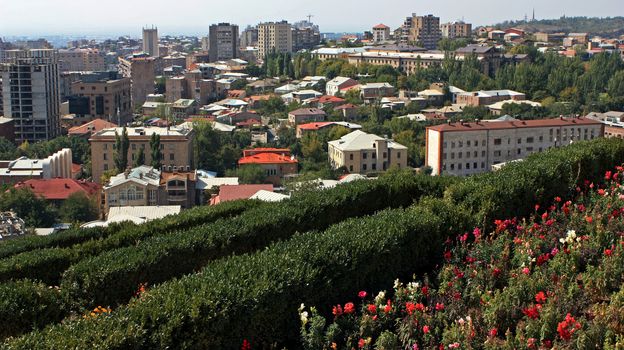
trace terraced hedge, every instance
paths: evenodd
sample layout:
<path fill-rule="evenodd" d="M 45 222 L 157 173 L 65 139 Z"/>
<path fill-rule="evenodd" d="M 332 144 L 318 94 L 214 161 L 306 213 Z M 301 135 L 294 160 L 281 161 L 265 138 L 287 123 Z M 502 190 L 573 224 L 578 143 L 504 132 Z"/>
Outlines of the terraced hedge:
<path fill-rule="evenodd" d="M 17 254 L 4 259 L 0 260 L 0 281 L 24 278 L 36 279 L 51 285 L 58 285 L 62 274 L 69 266 L 87 257 L 95 255 L 104 251 L 137 244 L 139 242 L 150 237 L 166 234 L 175 231 L 180 231 L 221 219 L 236 216 L 249 209 L 262 205 L 260 201 L 235 201 L 224 203 L 218 206 L 201 207 L 196 210 L 185 211 L 180 214 L 180 220 L 176 220 L 176 216 L 171 216 L 149 222 L 144 225 L 137 225 L 130 223 L 113 225 L 111 229 L 106 228 L 101 232 L 107 232 L 105 236 L 101 236 L 67 248 L 58 248 L 38 249 Z M 56 241 L 66 243 L 78 236 L 84 238 L 98 231 L 87 229 L 84 235 L 80 236 L 78 231 L 73 231 L 69 236 L 64 235 Z"/>
<path fill-rule="evenodd" d="M 68 294 L 68 299 L 75 301 L 80 305 L 115 305 L 126 302 L 137 289 L 140 283 L 156 284 L 172 278 L 197 271 L 210 261 L 230 255 L 250 252 L 261 249 L 278 240 L 288 239 L 296 232 L 320 230 L 351 217 L 367 215 L 388 207 L 393 208 L 410 205 L 422 195 L 441 196 L 445 188 L 455 180 L 448 178 L 436 178 L 403 173 L 382 178 L 376 181 L 361 181 L 324 191 L 310 192 L 286 201 L 250 210 L 235 218 L 218 221 L 212 224 L 146 240 L 139 245 L 113 250 L 83 261 L 71 267 L 64 273 L 61 285 L 62 290 Z"/>
<path fill-rule="evenodd" d="M 152 231 L 156 231 L 160 232 L 186 228 L 204 223 L 211 219 L 215 208 L 203 206 L 194 208 L 184 211 L 179 214 L 169 216 L 140 225 L 136 225 L 128 222 L 120 223 L 115 223 L 107 227 L 85 228 L 74 228 L 51 235 L 45 236 L 30 236 L 20 237 L 16 239 L 5 240 L 0 242 L 0 259 L 12 256 L 21 253 L 34 250 L 49 248 L 65 248 L 91 240 L 101 239 L 117 233 L 133 230 Z M 247 208 L 252 206 L 254 202 L 250 201 L 240 209 L 241 212 Z"/>

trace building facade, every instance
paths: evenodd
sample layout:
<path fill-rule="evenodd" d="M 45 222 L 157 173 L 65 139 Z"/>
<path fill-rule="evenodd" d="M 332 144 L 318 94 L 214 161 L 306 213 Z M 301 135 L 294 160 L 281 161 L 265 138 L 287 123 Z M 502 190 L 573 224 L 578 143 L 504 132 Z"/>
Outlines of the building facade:
<path fill-rule="evenodd" d="M 122 75 L 131 79 L 131 102 L 133 112 L 138 106 L 142 106 L 146 99 L 147 95 L 155 93 L 155 59 L 151 57 L 137 57 L 123 58 L 119 57 L 119 70 Z"/>
<path fill-rule="evenodd" d="M 457 22 L 453 22 L 445 23 L 440 26 L 442 37 L 451 39 L 458 38 L 468 38 L 472 36 L 472 24 L 466 23 L 462 21 Z"/>
<path fill-rule="evenodd" d="M 278 22 L 269 22 L 258 24 L 258 59 L 263 59 L 266 55 L 274 50 L 278 53 L 291 53 L 293 49 L 292 27 L 287 21 L 282 21 Z"/>
<path fill-rule="evenodd" d="M 104 55 L 97 49 L 76 49 L 59 50 L 59 68 L 60 72 L 85 71 L 102 71 L 106 69 L 106 64 Z"/>
<path fill-rule="evenodd" d="M 79 117 L 91 120 L 100 118 L 121 124 L 130 121 L 132 116 L 131 101 L 131 82 L 130 78 L 123 78 L 118 76 L 116 72 L 112 72 L 107 79 L 94 79 L 87 75 L 83 76 L 82 80 L 72 83 L 71 88 L 72 96 L 69 97 L 69 113 L 74 114 Z"/>
<path fill-rule="evenodd" d="M 375 26 L 374 26 L 372 30 L 372 39 L 374 43 L 378 43 L 390 40 L 390 27 L 387 26 L 383 24 L 379 24 Z"/>
<path fill-rule="evenodd" d="M 240 41 L 239 47 L 244 48 L 250 47 L 254 47 L 258 45 L 258 29 L 257 27 L 247 26 L 241 33 L 239 43 Z"/>
<path fill-rule="evenodd" d="M 159 46 L 158 29 L 153 27 L 151 28 L 143 28 L 142 34 L 143 42 L 142 40 L 143 46 L 143 52 L 147 53 L 151 57 L 159 57 Z"/>
<path fill-rule="evenodd" d="M 494 165 L 525 158 L 531 154 L 544 151 L 551 148 L 565 146 L 577 141 L 588 140 L 603 136 L 604 127 L 600 122 L 586 118 L 559 118 L 555 119 L 516 121 L 493 121 L 489 122 L 479 121 L 467 123 L 461 122 L 452 122 L 426 128 L 426 165 L 431 167 L 433 175 L 447 174 L 461 176 L 471 175 L 490 171 Z"/>
<path fill-rule="evenodd" d="M 233 59 L 238 57 L 238 41 L 239 29 L 237 25 L 227 23 L 211 24 L 209 31 L 209 58 L 210 62 Z"/>
<path fill-rule="evenodd" d="M 150 139 L 153 133 L 160 136 L 161 164 L 168 171 L 189 171 L 194 169 L 193 158 L 193 144 L 194 133 L 192 129 L 181 127 L 135 127 L 126 129 L 130 144 L 128 150 L 128 167 L 133 164 L 138 154 L 139 149 L 143 147 L 145 158 L 145 165 L 152 164 L 152 154 L 150 146 Z M 105 129 L 92 135 L 90 139 L 92 160 L 92 174 L 94 181 L 99 182 L 102 174 L 107 171 L 115 168 L 114 159 L 115 149 L 115 133 L 122 134 L 123 128 L 117 128 Z"/>
<path fill-rule="evenodd" d="M 328 142 L 328 150 L 329 162 L 333 169 L 344 168 L 351 173 L 367 174 L 385 171 L 392 167 L 402 169 L 407 168 L 407 147 L 388 139 L 357 130 L 348 134 L 337 140 Z"/>
<path fill-rule="evenodd" d="M 290 155 L 290 149 L 264 148 L 260 148 L 256 149 L 243 150 L 243 157 L 239 159 L 238 164 L 242 166 L 254 164 L 259 166 L 264 170 L 266 177 L 266 181 L 271 183 L 276 186 L 280 185 L 284 176 L 298 173 L 298 160 Z"/>
<path fill-rule="evenodd" d="M 60 134 L 60 78 L 58 64 L 58 55 L 54 50 L 45 49 L 41 50 L 6 50 L 0 64 L 0 74 L 2 78 L 3 89 L 3 100 L 4 116 L 14 120 L 15 136 L 16 142 L 20 143 L 26 141 L 30 143 L 52 139 Z"/>
<path fill-rule="evenodd" d="M 416 14 L 412 14 L 412 16 L 406 18 L 402 27 L 402 36 L 401 41 L 411 43 L 420 43 L 422 47 L 431 50 L 435 49 L 442 36 L 440 28 L 440 18 L 430 14 L 425 16 L 417 16 Z"/>

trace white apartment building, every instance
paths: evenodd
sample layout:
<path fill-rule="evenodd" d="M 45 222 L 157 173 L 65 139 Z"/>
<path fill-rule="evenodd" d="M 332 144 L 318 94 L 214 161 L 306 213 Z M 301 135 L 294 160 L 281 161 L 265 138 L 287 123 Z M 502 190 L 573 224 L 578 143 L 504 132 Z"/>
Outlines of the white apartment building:
<path fill-rule="evenodd" d="M 293 48 L 293 42 L 291 24 L 285 21 L 278 22 L 269 22 L 258 24 L 258 59 L 264 59 L 266 55 L 274 49 L 276 53 L 291 53 Z"/>
<path fill-rule="evenodd" d="M 330 164 L 333 169 L 344 168 L 351 173 L 367 174 L 385 171 L 392 167 L 403 169 L 407 167 L 407 147 L 388 139 L 372 134 L 368 134 L 360 130 L 356 130 L 336 140 L 328 142 L 328 155 Z"/>
<path fill-rule="evenodd" d="M 445 174 L 463 176 L 471 175 L 490 171 L 493 165 L 524 158 L 534 153 L 544 151 L 553 147 L 565 146 L 577 141 L 588 140 L 603 136 L 604 130 L 604 125 L 597 121 L 585 118 L 559 118 L 555 119 L 516 121 L 498 121 L 452 122 L 426 128 L 426 158 L 425 163 L 433 169 L 432 174 L 436 175 Z"/>

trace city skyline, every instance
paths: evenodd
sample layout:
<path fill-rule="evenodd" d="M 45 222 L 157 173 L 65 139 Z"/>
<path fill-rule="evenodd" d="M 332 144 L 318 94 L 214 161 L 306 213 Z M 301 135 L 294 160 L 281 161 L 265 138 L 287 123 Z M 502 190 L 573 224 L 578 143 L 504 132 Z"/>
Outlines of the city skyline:
<path fill-rule="evenodd" d="M 596 0 L 588 10 L 585 2 L 579 0 L 550 2 L 532 0 L 519 3 L 503 3 L 479 0 L 468 3 L 449 0 L 442 0 L 435 3 L 414 3 L 404 0 L 387 0 L 382 7 L 373 9 L 359 1 L 334 2 L 327 0 L 308 2 L 295 1 L 286 3 L 277 0 L 245 1 L 243 6 L 235 8 L 226 3 L 207 4 L 197 0 L 184 0 L 176 2 L 181 11 L 179 15 L 171 16 L 172 12 L 163 10 L 171 4 L 160 0 L 147 2 L 143 0 L 128 2 L 110 0 L 104 8 L 94 1 L 61 0 L 52 2 L 41 0 L 31 0 L 28 5 L 39 10 L 28 14 L 28 21 L 23 21 L 24 4 L 20 2 L 6 2 L 3 6 L 3 20 L 0 24 L 0 36 L 77 35 L 123 35 L 140 36 L 141 26 L 158 26 L 160 35 L 207 35 L 210 24 L 221 22 L 237 23 L 241 29 L 248 25 L 254 25 L 264 21 L 287 20 L 291 22 L 307 19 L 308 14 L 313 14 L 312 21 L 320 26 L 322 32 L 362 32 L 381 22 L 396 29 L 411 12 L 419 14 L 433 14 L 440 17 L 442 22 L 464 20 L 477 26 L 521 19 L 527 14 L 530 19 L 534 8 L 537 19 L 559 18 L 563 15 L 572 16 L 605 17 L 621 15 L 621 5 L 615 0 Z M 482 11 L 485 6 L 489 11 Z M 277 14 L 275 8 L 281 9 Z"/>

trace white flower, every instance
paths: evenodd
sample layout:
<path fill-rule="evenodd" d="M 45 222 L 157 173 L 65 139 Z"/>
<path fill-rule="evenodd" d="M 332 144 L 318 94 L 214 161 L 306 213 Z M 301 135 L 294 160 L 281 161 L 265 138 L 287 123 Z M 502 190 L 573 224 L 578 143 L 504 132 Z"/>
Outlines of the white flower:
<path fill-rule="evenodd" d="M 465 321 L 463 318 L 460 318 L 458 321 L 458 323 L 462 326 L 464 325 Z"/>
<path fill-rule="evenodd" d="M 298 310 L 300 313 L 305 309 L 305 304 L 303 303 L 301 303 L 300 308 L 299 306 Z"/>
<path fill-rule="evenodd" d="M 399 279 L 396 279 L 394 282 L 394 289 L 397 290 L 402 286 L 402 284 Z"/>
<path fill-rule="evenodd" d="M 376 296 L 374 300 L 376 304 L 380 304 L 385 302 L 385 291 L 380 291 L 382 292 L 379 292 L 377 296 Z"/>
<path fill-rule="evenodd" d="M 308 312 L 306 311 L 302 311 L 300 315 L 300 319 L 303 325 L 306 325 L 308 321 Z"/>

